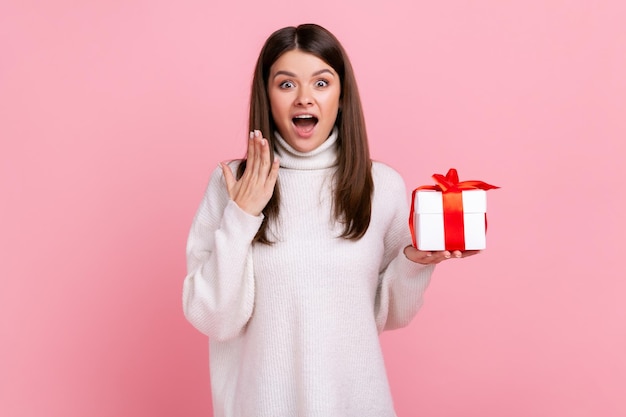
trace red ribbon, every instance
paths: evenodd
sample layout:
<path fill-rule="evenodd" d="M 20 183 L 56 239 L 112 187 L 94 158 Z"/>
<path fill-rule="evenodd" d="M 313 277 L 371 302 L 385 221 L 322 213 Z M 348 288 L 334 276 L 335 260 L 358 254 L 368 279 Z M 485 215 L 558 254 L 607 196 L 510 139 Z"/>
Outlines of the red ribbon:
<path fill-rule="evenodd" d="M 414 226 L 414 203 L 416 193 L 420 190 L 433 190 L 442 192 L 444 216 L 445 250 L 465 250 L 463 211 L 462 191 L 478 189 L 485 190 L 495 189 L 500 188 L 481 181 L 466 181 L 460 182 L 458 176 L 456 169 L 452 168 L 448 172 L 445 177 L 440 174 L 432 174 L 437 184 L 421 186 L 415 189 L 412 194 L 411 210 L 409 220 L 409 224 L 412 236 L 413 246 L 417 248 L 417 244 Z"/>

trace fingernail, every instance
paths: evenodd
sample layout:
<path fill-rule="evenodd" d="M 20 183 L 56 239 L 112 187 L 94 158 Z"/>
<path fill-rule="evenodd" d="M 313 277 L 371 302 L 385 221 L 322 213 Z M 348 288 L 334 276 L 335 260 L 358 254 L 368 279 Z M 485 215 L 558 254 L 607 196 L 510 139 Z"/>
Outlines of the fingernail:
<path fill-rule="evenodd" d="M 254 136 L 258 138 L 258 137 L 262 136 L 260 134 L 260 131 L 259 130 L 255 130 L 254 132 Z"/>
<path fill-rule="evenodd" d="M 249 138 L 252 139 L 254 138 L 254 133 L 252 130 L 249 134 Z"/>
<path fill-rule="evenodd" d="M 445 252 L 444 255 L 445 258 L 448 259 L 452 256 L 451 255 L 450 252 Z"/>
<path fill-rule="evenodd" d="M 431 252 L 427 252 L 425 256 L 428 257 L 432 257 L 432 253 Z"/>
<path fill-rule="evenodd" d="M 461 258 L 462 257 L 462 253 L 456 253 L 455 256 L 457 258 Z"/>

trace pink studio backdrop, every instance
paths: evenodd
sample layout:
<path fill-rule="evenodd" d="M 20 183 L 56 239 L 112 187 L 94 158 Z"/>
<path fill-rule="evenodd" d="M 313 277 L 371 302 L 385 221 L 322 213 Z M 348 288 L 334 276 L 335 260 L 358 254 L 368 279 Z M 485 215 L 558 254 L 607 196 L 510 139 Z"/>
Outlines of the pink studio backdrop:
<path fill-rule="evenodd" d="M 8 417 L 211 416 L 206 339 L 186 322 L 181 311 L 181 290 L 185 269 L 184 250 L 188 229 L 210 174 L 220 160 L 243 156 L 249 83 L 254 62 L 264 38 L 279 27 L 311 21 L 325 25 L 343 41 L 355 66 L 367 117 L 373 156 L 403 173 L 408 189 L 432 182 L 430 175 L 456 166 L 462 179 L 480 179 L 503 187 L 489 193 L 488 251 L 472 259 L 447 262 L 438 268 L 422 311 L 409 327 L 383 335 L 382 341 L 399 416 L 570 416 L 626 416 L 626 291 L 624 259 L 626 151 L 626 17 L 624 1 L 403 1 L 372 4 L 360 1 L 301 3 L 274 1 L 255 3 L 183 1 L 7 1 L 0 4 L 0 415 Z"/>

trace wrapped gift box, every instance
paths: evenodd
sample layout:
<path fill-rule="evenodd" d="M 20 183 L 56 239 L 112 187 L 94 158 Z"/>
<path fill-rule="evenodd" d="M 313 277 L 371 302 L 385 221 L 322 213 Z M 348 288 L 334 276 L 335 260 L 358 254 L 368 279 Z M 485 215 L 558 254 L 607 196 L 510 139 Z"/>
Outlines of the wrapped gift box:
<path fill-rule="evenodd" d="M 447 247 L 444 224 L 443 193 L 438 191 L 428 190 L 421 190 L 416 193 L 414 205 L 415 215 L 414 223 L 416 240 L 416 247 L 421 250 L 477 250 L 486 249 L 486 192 L 482 190 L 470 190 L 461 192 L 463 207 L 461 230 L 457 233 L 462 233 L 464 246 L 449 243 Z"/>
<path fill-rule="evenodd" d="M 486 231 L 487 227 L 486 214 L 486 190 L 499 188 L 480 181 L 469 181 L 459 182 L 456 170 L 451 169 L 445 177 L 439 174 L 432 175 L 438 185 L 419 187 L 413 191 L 410 223 L 413 245 L 420 250 L 430 251 L 453 250 L 480 250 L 486 248 Z"/>

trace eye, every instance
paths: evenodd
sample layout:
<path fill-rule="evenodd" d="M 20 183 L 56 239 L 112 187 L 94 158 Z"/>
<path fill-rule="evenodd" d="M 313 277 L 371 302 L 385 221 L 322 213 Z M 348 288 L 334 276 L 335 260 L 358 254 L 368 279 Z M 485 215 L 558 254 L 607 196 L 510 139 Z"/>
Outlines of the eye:
<path fill-rule="evenodd" d="M 295 86 L 295 84 L 293 82 L 289 81 L 283 81 L 283 82 L 279 84 L 279 87 L 283 89 L 287 89 L 294 88 Z"/>
<path fill-rule="evenodd" d="M 316 81 L 315 86 L 319 88 L 322 88 L 328 86 L 328 81 L 323 79 L 319 79 L 321 80 Z"/>

